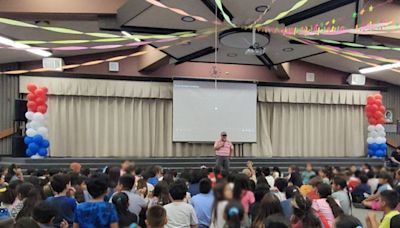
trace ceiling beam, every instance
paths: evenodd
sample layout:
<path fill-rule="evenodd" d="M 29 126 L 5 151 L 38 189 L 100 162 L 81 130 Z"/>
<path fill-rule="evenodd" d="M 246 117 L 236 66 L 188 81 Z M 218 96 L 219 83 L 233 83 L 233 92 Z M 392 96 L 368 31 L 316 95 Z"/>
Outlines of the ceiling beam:
<path fill-rule="evenodd" d="M 206 5 L 209 10 L 215 15 L 216 7 L 215 2 L 210 0 L 200 0 L 202 1 L 204 5 Z M 233 16 L 231 12 L 222 4 L 222 7 L 227 16 L 232 20 L 233 18 Z M 217 17 L 220 21 L 224 21 L 224 18 L 221 11 L 217 7 Z"/>
<path fill-rule="evenodd" d="M 187 55 L 177 59 L 177 63 L 176 61 L 175 65 L 181 64 L 185 62 L 190 61 L 197 58 L 210 54 L 214 52 L 215 52 L 215 48 L 210 46 L 210 47 L 205 48 Z"/>
<path fill-rule="evenodd" d="M 49 19 L 73 19 L 77 20 L 90 18 L 94 20 L 97 15 L 105 15 L 116 14 L 119 7 L 124 4 L 126 0 L 92 0 L 88 1 L 76 0 L 57 0 L 57 3 L 53 0 L 0 0 L 0 16 L 4 17 L 5 16 L 12 18 L 25 19 L 33 18 L 40 19 L 44 18 Z"/>
<path fill-rule="evenodd" d="M 272 68 L 274 64 L 270 58 L 265 53 L 262 55 L 258 55 L 256 56 L 267 68 L 271 70 L 271 68 Z"/>
<path fill-rule="evenodd" d="M 358 0 L 331 0 L 308 9 L 294 14 L 286 17 L 279 20 L 277 21 L 281 24 L 283 24 L 286 26 L 294 24 L 313 17 L 323 14 L 330 11 L 353 3 L 358 2 Z"/>
<path fill-rule="evenodd" d="M 164 53 L 149 45 L 146 45 L 142 47 L 141 46 L 140 51 L 146 51 L 146 54 L 138 56 L 137 61 L 138 61 L 138 65 L 137 67 L 139 72 L 150 72 L 156 70 L 164 65 L 168 64 L 169 62 L 169 57 Z"/>
<path fill-rule="evenodd" d="M 276 65 L 272 67 L 272 71 L 276 76 L 277 77 L 281 80 L 289 80 L 290 78 L 289 74 L 290 70 L 290 63 L 281 63 L 283 64 Z"/>

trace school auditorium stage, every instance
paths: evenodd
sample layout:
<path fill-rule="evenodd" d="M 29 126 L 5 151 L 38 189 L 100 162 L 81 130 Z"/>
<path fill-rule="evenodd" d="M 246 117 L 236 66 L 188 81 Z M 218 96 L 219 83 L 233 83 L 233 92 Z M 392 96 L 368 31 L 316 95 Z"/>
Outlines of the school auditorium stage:
<path fill-rule="evenodd" d="M 123 158 L 119 157 L 105 158 L 69 158 L 53 157 L 42 159 L 19 158 L 13 157 L 0 157 L 0 165 L 4 167 L 14 163 L 24 169 L 32 169 L 67 168 L 71 162 L 79 162 L 84 167 L 97 168 L 101 168 L 114 165 L 118 166 L 123 159 L 128 159 L 134 161 L 138 167 L 142 167 L 145 168 L 151 165 L 160 165 L 165 168 L 174 169 L 178 171 L 187 168 L 199 168 L 203 165 L 209 167 L 213 167 L 215 164 L 215 157 L 190 157 L 168 158 Z M 264 166 L 271 167 L 278 166 L 284 173 L 290 165 L 295 165 L 303 169 L 304 169 L 306 163 L 311 162 L 316 169 L 326 166 L 338 166 L 342 168 L 346 168 L 353 164 L 360 166 L 365 163 L 368 163 L 373 166 L 383 165 L 385 160 L 379 159 L 348 157 L 288 157 L 287 158 L 281 157 L 265 158 L 255 157 L 235 157 L 231 159 L 231 170 L 240 170 L 244 168 L 248 160 L 252 160 L 256 167 Z"/>

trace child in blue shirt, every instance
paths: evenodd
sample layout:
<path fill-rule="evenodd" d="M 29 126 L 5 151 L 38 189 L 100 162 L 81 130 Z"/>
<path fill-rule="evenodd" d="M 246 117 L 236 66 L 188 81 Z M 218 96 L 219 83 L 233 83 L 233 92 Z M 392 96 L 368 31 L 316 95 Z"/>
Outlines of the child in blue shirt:
<path fill-rule="evenodd" d="M 108 187 L 108 176 L 102 173 L 98 173 L 93 175 L 86 181 L 87 188 L 89 193 L 92 197 L 91 201 L 82 203 L 77 206 L 74 219 L 73 228 L 118 228 L 118 218 L 116 210 L 113 204 L 108 202 L 103 201 L 105 196 L 106 196 Z"/>

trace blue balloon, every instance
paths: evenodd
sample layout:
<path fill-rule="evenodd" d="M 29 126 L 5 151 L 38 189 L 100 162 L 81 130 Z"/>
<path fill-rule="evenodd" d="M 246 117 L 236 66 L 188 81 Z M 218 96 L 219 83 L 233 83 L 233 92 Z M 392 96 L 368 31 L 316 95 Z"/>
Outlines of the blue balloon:
<path fill-rule="evenodd" d="M 33 138 L 28 136 L 25 136 L 24 141 L 25 144 L 28 145 L 33 142 Z"/>
<path fill-rule="evenodd" d="M 39 155 L 45 157 L 43 156 L 47 156 L 47 149 L 45 148 L 40 148 L 38 152 Z"/>
<path fill-rule="evenodd" d="M 34 143 L 30 143 L 28 147 L 29 150 L 33 153 L 34 153 L 34 154 L 38 152 L 40 147 L 35 143 L 33 142 Z"/>
<path fill-rule="evenodd" d="M 42 148 L 48 148 L 50 144 L 49 145 L 49 141 L 45 139 L 44 138 L 41 144 L 40 144 Z"/>
<path fill-rule="evenodd" d="M 368 150 L 368 155 L 371 157 L 375 156 L 375 151 L 373 150 Z"/>
<path fill-rule="evenodd" d="M 383 143 L 385 144 L 380 144 L 379 147 L 380 150 L 386 151 L 387 149 L 387 144 Z"/>
<path fill-rule="evenodd" d="M 33 136 L 33 142 L 39 145 L 42 143 L 43 139 L 44 138 L 40 135 L 37 135 Z"/>
<path fill-rule="evenodd" d="M 33 156 L 35 153 L 34 154 L 31 150 L 27 149 L 26 150 L 26 155 L 29 157 Z"/>
<path fill-rule="evenodd" d="M 386 153 L 385 151 L 381 150 L 377 150 L 375 154 L 375 156 L 380 157 L 385 157 Z"/>
<path fill-rule="evenodd" d="M 375 143 L 371 144 L 368 144 L 368 149 L 370 150 L 377 151 L 375 150 L 379 149 L 379 145 Z"/>

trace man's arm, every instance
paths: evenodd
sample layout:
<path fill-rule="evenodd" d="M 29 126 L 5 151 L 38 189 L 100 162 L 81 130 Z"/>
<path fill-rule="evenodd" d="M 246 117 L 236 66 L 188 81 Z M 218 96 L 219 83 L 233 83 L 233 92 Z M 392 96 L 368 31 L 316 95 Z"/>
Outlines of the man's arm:
<path fill-rule="evenodd" d="M 215 150 L 218 150 L 224 146 L 224 142 L 218 140 L 218 141 L 215 142 L 214 147 Z"/>
<path fill-rule="evenodd" d="M 395 163 L 400 164 L 399 160 L 398 162 L 392 155 L 391 160 L 391 161 Z"/>
<path fill-rule="evenodd" d="M 230 152 L 230 156 L 232 156 L 234 149 L 234 147 L 232 143 L 231 142 Z"/>

